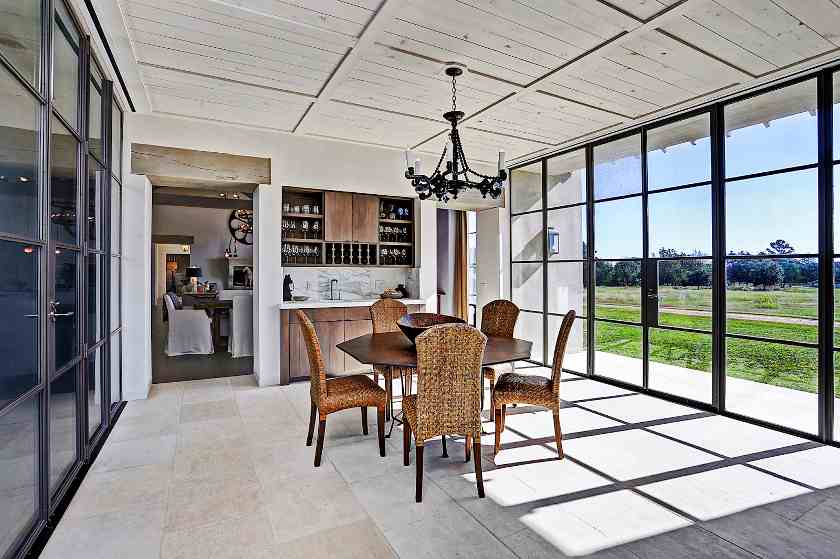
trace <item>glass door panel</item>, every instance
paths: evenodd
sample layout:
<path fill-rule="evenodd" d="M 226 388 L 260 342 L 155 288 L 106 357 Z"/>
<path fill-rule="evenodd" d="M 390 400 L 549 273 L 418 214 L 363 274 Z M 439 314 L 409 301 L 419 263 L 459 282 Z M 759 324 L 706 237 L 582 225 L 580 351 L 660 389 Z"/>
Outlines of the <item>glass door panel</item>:
<path fill-rule="evenodd" d="M 78 377 L 77 365 L 62 374 L 50 383 L 49 433 L 50 447 L 50 490 L 54 491 L 59 485 L 75 462 L 77 457 L 77 443 L 78 415 L 77 397 Z"/>
<path fill-rule="evenodd" d="M 54 293 L 53 300 L 54 315 L 52 319 L 55 362 L 55 370 L 58 371 L 68 363 L 79 356 L 80 349 L 79 345 L 80 311 L 79 298 L 78 265 L 79 257 L 78 252 L 68 249 L 56 249 L 52 250 L 54 255 Z"/>
<path fill-rule="evenodd" d="M 39 493 L 38 488 L 38 422 L 40 394 L 34 394 L 0 416 L 0 497 L 0 556 L 18 545 L 34 522 L 38 512 Z"/>

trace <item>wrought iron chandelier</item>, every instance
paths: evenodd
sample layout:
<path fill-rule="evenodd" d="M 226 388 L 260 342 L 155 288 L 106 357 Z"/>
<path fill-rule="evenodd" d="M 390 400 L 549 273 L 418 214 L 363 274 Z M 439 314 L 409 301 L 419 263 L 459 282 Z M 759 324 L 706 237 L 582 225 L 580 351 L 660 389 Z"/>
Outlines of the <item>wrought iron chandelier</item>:
<path fill-rule="evenodd" d="M 461 192 L 471 189 L 480 191 L 483 197 L 499 198 L 508 175 L 504 168 L 505 152 L 500 150 L 496 177 L 485 175 L 471 169 L 466 159 L 457 126 L 459 121 L 464 117 L 464 112 L 457 110 L 456 101 L 456 77 L 463 75 L 463 66 L 455 64 L 448 64 L 444 73 L 452 78 L 452 110 L 443 114 L 444 119 L 451 123 L 448 142 L 432 174 L 427 176 L 421 173 L 419 158 L 412 163 L 410 150 L 405 152 L 407 169 L 405 175 L 411 182 L 421 201 L 434 196 L 440 201 L 446 202 L 450 199 L 456 199 Z M 445 159 L 445 169 L 440 169 Z"/>

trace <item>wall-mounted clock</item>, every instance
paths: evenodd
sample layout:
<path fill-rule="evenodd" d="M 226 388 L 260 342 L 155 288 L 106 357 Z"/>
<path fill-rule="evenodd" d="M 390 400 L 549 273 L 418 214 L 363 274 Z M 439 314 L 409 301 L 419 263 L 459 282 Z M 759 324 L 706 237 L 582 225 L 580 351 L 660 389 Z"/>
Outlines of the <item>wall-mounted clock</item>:
<path fill-rule="evenodd" d="M 247 209 L 236 209 L 231 214 L 229 220 L 229 227 L 232 237 L 238 242 L 247 245 L 253 245 L 253 210 Z"/>

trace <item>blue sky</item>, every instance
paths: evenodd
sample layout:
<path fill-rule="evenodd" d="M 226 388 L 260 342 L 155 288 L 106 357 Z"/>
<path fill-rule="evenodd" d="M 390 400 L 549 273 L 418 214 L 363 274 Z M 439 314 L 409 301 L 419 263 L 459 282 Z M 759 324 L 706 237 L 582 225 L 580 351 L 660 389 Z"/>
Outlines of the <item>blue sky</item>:
<path fill-rule="evenodd" d="M 726 183 L 727 250 L 757 252 L 765 249 L 771 241 L 781 238 L 787 241 L 799 252 L 817 252 L 817 174 L 815 169 Z M 650 233 L 651 252 L 667 246 L 690 254 L 697 250 L 711 255 L 711 214 L 710 187 L 706 186 L 680 191 L 654 193 L 654 189 L 708 180 L 710 175 L 710 144 L 707 138 L 691 144 L 687 143 L 651 152 L 648 158 Z M 805 112 L 788 117 L 733 130 L 726 139 L 726 168 L 728 177 L 817 162 L 816 117 Z M 620 201 L 596 203 L 596 256 L 601 258 L 641 257 L 641 198 Z M 638 191 L 641 180 L 639 157 L 633 156 L 595 166 L 596 197 L 616 196 Z"/>

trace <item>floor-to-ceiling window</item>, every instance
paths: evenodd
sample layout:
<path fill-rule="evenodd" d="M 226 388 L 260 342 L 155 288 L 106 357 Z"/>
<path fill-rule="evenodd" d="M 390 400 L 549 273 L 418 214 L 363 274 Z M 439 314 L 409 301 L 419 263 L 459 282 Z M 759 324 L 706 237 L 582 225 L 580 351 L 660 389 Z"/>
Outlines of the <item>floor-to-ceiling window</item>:
<path fill-rule="evenodd" d="M 838 232 L 840 195 L 831 183 L 840 180 L 840 151 L 828 125 L 840 130 L 840 78 L 829 70 L 675 117 L 511 169 L 511 296 L 526 316 L 517 333 L 536 342 L 532 360 L 548 365 L 561 314 L 573 308 L 581 318 L 563 364 L 567 370 L 609 379 L 754 420 L 829 439 L 840 437 L 834 403 L 839 384 L 834 379 L 832 356 L 840 371 L 840 342 L 831 307 L 837 303 L 831 279 L 840 268 Z"/>
<path fill-rule="evenodd" d="M 59 0 L 0 0 L 0 189 L 0 313 L 4 317 L 0 329 L 0 509 L 0 558 L 17 557 L 44 525 L 108 423 L 120 400 L 119 331 L 119 188 L 121 171 L 116 153 L 121 151 L 121 112 L 113 101 L 112 86 L 90 53 L 89 40 L 65 4 Z"/>

